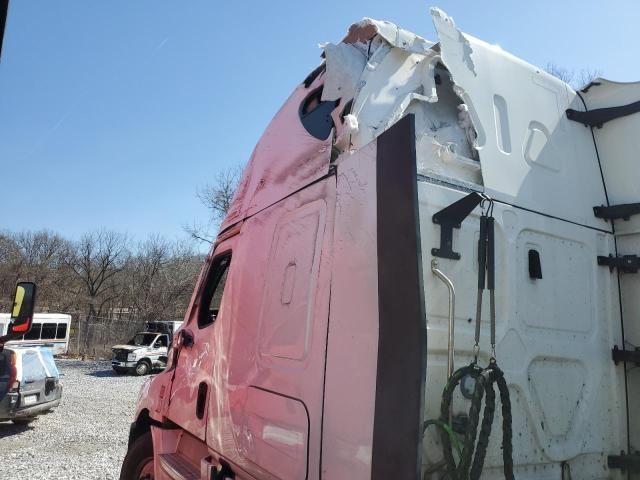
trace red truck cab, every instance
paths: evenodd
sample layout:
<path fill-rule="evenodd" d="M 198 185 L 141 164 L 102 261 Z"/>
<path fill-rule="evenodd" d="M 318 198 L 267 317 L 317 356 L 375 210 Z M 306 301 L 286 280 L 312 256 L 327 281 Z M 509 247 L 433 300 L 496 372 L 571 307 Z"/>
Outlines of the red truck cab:
<path fill-rule="evenodd" d="M 504 429 L 488 438 L 494 411 L 484 413 L 481 460 L 460 478 L 514 478 L 533 480 L 544 478 L 623 478 L 625 470 L 639 464 L 640 418 L 629 406 L 629 397 L 640 390 L 640 377 L 623 367 L 635 358 L 623 345 L 640 345 L 638 285 L 629 274 L 640 266 L 631 253 L 640 246 L 639 170 L 632 166 L 640 144 L 640 85 L 597 80 L 580 92 L 538 68 L 460 31 L 442 10 L 431 9 L 439 41 L 435 44 L 388 22 L 365 19 L 351 26 L 342 43 L 324 45 L 323 63 L 298 86 L 273 119 L 254 150 L 219 235 L 205 263 L 182 326 L 173 340 L 166 370 L 146 383 L 141 392 L 120 479 L 439 479 L 456 467 L 446 444 L 473 431 L 470 419 L 481 379 L 450 396 L 455 367 L 501 364 L 503 408 L 494 412 Z M 481 309 L 485 270 L 490 271 L 491 309 Z M 491 246 L 491 269 L 481 260 L 484 238 Z"/>
<path fill-rule="evenodd" d="M 418 445 L 420 392 L 423 384 L 420 358 L 425 352 L 416 219 L 413 208 L 416 192 L 412 123 L 409 117 L 381 137 L 383 149 L 376 154 L 376 142 L 338 165 L 332 154 L 334 122 L 339 122 L 347 102 L 321 100 L 325 72 L 320 68 L 299 85 L 269 125 L 251 157 L 230 210 L 200 276 L 181 330 L 174 340 L 169 367 L 144 386 L 130 440 L 132 450 L 143 437 L 148 449 L 152 437 L 156 478 L 209 478 L 212 470 L 233 472 L 233 478 L 346 478 L 348 471 L 357 477 L 369 471 L 374 425 L 389 442 L 391 436 L 412 435 Z M 392 356 L 403 351 L 385 372 L 378 366 L 379 326 L 382 315 L 389 324 L 389 342 L 381 345 Z M 400 390 L 412 399 L 412 411 L 398 411 L 393 399 Z M 394 418 L 394 426 L 376 423 L 376 418 Z M 411 432 L 400 426 L 402 414 L 409 419 Z M 377 222 L 380 216 L 393 216 L 393 222 Z M 375 398 L 388 403 L 387 407 L 375 407 Z M 383 247 L 378 238 L 389 243 Z"/>

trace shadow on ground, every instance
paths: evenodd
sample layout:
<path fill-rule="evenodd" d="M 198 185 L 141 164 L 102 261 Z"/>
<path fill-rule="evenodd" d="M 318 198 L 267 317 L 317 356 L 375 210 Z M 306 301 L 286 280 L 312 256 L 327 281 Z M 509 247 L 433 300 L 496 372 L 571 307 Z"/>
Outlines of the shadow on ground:
<path fill-rule="evenodd" d="M 91 376 L 101 378 L 121 377 L 125 375 L 124 373 L 118 373 L 116 372 L 112 369 L 106 369 L 104 370 L 99 370 L 91 371 L 86 373 L 87 376 Z"/>
<path fill-rule="evenodd" d="M 34 429 L 34 424 L 15 424 L 11 422 L 0 422 L 0 439 L 8 437 Z"/>

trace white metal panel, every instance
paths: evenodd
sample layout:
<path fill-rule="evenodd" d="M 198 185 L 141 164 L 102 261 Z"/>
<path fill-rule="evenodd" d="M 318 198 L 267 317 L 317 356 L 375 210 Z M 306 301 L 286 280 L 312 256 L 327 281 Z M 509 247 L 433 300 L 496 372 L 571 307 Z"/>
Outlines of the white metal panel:
<path fill-rule="evenodd" d="M 592 129 L 599 153 L 609 199 L 611 205 L 640 202 L 640 170 L 639 166 L 640 138 L 640 112 L 607 122 L 602 127 Z M 626 348 L 631 350 L 640 344 L 640 276 L 632 274 L 621 274 L 619 278 Z M 619 83 L 597 78 L 598 85 L 593 85 L 583 96 L 589 110 L 626 105 L 640 100 L 640 83 Z M 628 364 L 629 432 L 631 451 L 640 451 L 640 415 L 635 407 L 640 400 L 640 371 Z M 640 215 L 636 215 L 627 220 L 615 220 L 615 228 L 617 243 L 617 251 L 619 255 L 640 254 Z M 603 254 L 615 254 L 613 247 Z M 615 273 L 610 277 L 615 280 Z M 616 344 L 621 347 L 619 339 Z M 622 370 L 622 364 L 618 368 Z"/>
<path fill-rule="evenodd" d="M 596 264 L 595 257 L 609 251 L 613 240 L 610 234 L 496 203 L 494 213 L 496 224 L 496 269 L 497 357 L 509 384 L 512 405 L 516 477 L 522 479 L 560 478 L 562 462 L 568 462 L 573 478 L 589 479 L 616 478 L 606 468 L 606 456 L 624 450 L 626 443 L 624 380 L 622 371 L 611 362 L 611 346 L 620 336 L 615 278 Z M 432 215 L 467 194 L 441 185 L 420 180 L 418 188 L 428 335 L 426 418 L 439 417 L 442 390 L 446 381 L 448 300 L 446 287 L 430 272 L 431 248 L 439 244 L 440 228 L 432 222 Z M 472 357 L 477 279 L 478 208 L 454 231 L 453 248 L 463 256 L 459 261 L 439 259 L 440 269 L 453 280 L 456 290 L 456 368 L 468 364 Z M 497 408 L 483 479 L 502 478 L 501 415 Z M 425 461 L 432 465 L 442 457 L 436 431 L 427 431 Z M 481 364 L 487 365 L 489 347 L 488 294 L 482 319 Z M 529 279 L 528 251 L 532 247 L 540 252 L 543 279 Z M 460 396 L 454 399 L 454 414 L 468 411 L 469 403 Z"/>
<path fill-rule="evenodd" d="M 609 200 L 611 205 L 640 202 L 640 112 L 607 122 L 600 128 L 594 128 L 593 132 L 599 154 Z M 597 78 L 599 85 L 595 85 L 582 95 L 589 110 L 625 105 L 633 102 L 640 101 L 640 82 L 630 83 L 619 83 Z M 616 234 L 631 234 L 640 232 L 640 216 L 636 216 L 627 221 L 616 221 Z M 590 130 L 582 126 L 585 131 Z"/>
<path fill-rule="evenodd" d="M 564 82 L 502 50 L 499 46 L 491 45 L 459 31 L 451 18 L 438 9 L 431 9 L 435 26 L 439 36 L 442 61 L 452 74 L 459 95 L 467 106 L 478 135 L 477 143 L 485 189 L 493 197 L 516 205 L 586 225 L 607 229 L 609 225 L 593 216 L 592 206 L 606 201 L 590 132 L 581 125 L 567 120 L 565 110 L 570 107 L 578 108 L 579 100 Z"/>

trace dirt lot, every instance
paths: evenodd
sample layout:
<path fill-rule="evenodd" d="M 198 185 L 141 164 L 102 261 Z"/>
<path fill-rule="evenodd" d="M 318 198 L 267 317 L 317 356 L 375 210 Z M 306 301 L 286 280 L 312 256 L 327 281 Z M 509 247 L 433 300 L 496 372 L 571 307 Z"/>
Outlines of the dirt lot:
<path fill-rule="evenodd" d="M 29 426 L 16 426 L 9 422 L 0 422 L 0 476 L 3 480 L 50 479 L 68 479 L 89 480 L 118 479 L 120 466 L 126 450 L 128 432 L 140 387 L 146 378 L 114 374 L 109 362 L 84 362 L 76 360 L 58 360 L 57 364 L 63 375 L 63 399 L 61 405 L 51 413 L 40 417 Z"/>

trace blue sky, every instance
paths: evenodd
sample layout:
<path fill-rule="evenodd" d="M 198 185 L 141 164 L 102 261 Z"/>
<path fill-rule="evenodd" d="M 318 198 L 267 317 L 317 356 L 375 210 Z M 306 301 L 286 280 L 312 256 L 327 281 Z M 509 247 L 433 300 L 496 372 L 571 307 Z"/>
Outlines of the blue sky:
<path fill-rule="evenodd" d="M 636 33 L 640 10 L 640 2 L 550 1 L 522 2 L 441 1 L 437 2 L 386 0 L 301 2 L 287 1 L 221 2 L 198 0 L 180 2 L 165 0 L 11 0 L 0 69 L 0 163 L 3 194 L 0 204 L 0 229 L 50 229 L 75 239 L 85 231 L 102 228 L 120 230 L 140 239 L 152 232 L 179 238 L 184 223 L 206 221 L 207 213 L 195 197 L 196 188 L 213 179 L 218 170 L 245 162 L 267 123 L 292 90 L 319 61 L 318 42 L 341 40 L 349 25 L 365 16 L 390 20 L 429 39 L 436 39 L 427 8 L 435 4 L 451 14 L 461 29 L 542 67 L 550 61 L 570 69 L 596 68 L 615 81 L 640 80 Z"/>

